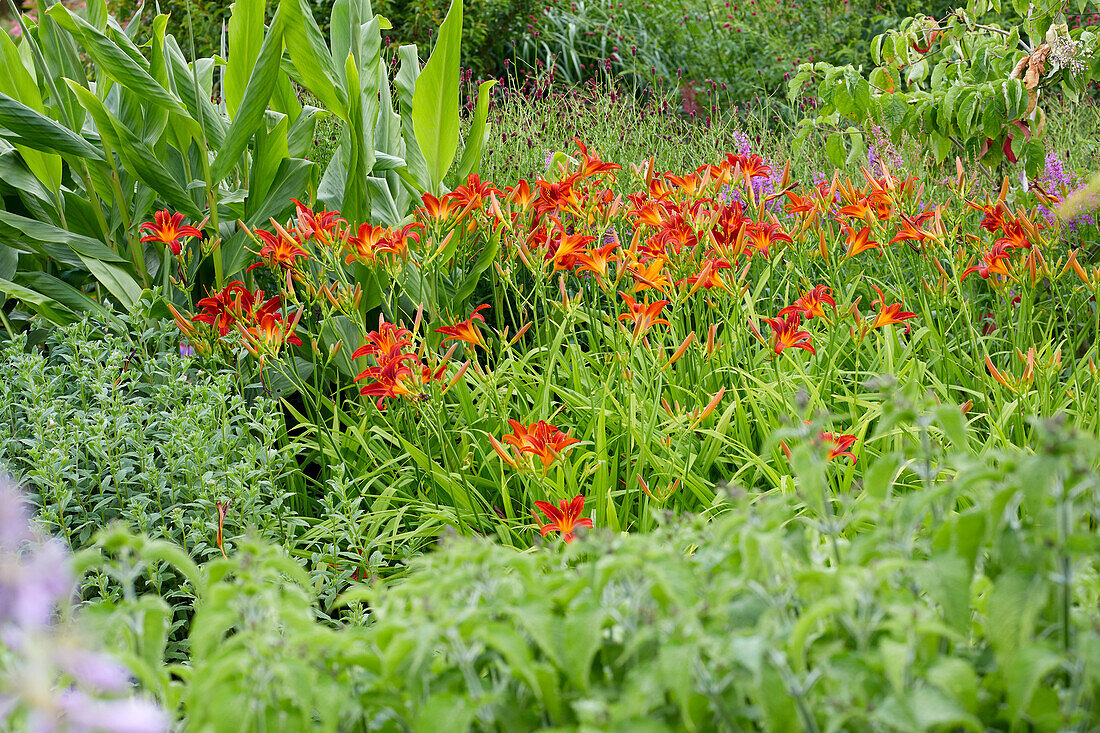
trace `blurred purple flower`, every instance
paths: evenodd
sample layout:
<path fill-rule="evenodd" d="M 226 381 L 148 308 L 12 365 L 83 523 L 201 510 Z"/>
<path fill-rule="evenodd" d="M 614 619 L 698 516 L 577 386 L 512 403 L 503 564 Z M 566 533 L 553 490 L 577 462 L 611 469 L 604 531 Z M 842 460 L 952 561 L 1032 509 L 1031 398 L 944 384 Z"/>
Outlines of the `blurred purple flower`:
<path fill-rule="evenodd" d="M 21 730 L 42 733 L 57 731 L 106 731 L 110 733 L 150 733 L 170 730 L 167 716 L 152 702 L 130 697 L 100 698 L 101 693 L 125 694 L 131 687 L 131 677 L 127 669 L 107 655 L 79 646 L 79 637 L 56 611 L 70 600 L 74 584 L 67 550 L 57 539 L 35 540 L 27 505 L 10 478 L 0 475 L 0 641 L 9 651 L 7 662 L 0 670 L 0 725 L 14 719 Z"/>

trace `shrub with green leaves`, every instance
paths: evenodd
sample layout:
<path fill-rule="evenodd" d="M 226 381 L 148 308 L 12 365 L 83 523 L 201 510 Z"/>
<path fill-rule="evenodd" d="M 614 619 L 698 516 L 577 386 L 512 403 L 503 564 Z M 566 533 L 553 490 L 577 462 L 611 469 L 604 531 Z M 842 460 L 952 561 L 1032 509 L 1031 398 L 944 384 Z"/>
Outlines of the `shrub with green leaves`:
<path fill-rule="evenodd" d="M 26 335 L 18 335 L 0 349 L 0 465 L 20 479 L 32 493 L 42 525 L 77 550 L 89 544 L 93 535 L 111 521 L 122 520 L 135 530 L 180 544 L 193 556 L 203 560 L 217 554 L 218 502 L 229 505 L 223 527 L 227 551 L 244 528 L 253 527 L 271 541 L 282 543 L 292 536 L 297 520 L 282 487 L 291 464 L 275 448 L 282 422 L 274 403 L 262 398 L 250 403 L 243 398 L 231 372 L 197 372 L 180 352 L 178 338 L 167 323 L 144 328 L 136 321 L 113 315 L 101 321 L 85 320 L 52 332 L 42 348 L 28 348 Z"/>
<path fill-rule="evenodd" d="M 896 141 L 907 132 L 927 146 L 938 164 L 951 156 L 980 160 L 990 167 L 1021 162 L 1029 176 L 1036 177 L 1044 162 L 1045 101 L 1057 93 L 1076 104 L 1100 73 L 1100 35 L 1087 25 L 1070 28 L 1064 13 L 1090 13 L 1097 7 L 1088 0 L 1047 0 L 1033 4 L 1019 0 L 1003 6 L 996 0 L 972 0 L 939 18 L 919 15 L 905 19 L 898 28 L 876 36 L 871 47 L 874 62 L 868 73 L 861 67 L 820 62 L 802 64 L 788 87 L 791 100 L 807 92 L 817 100 L 815 115 L 800 121 L 800 140 L 815 128 L 831 131 L 826 149 L 832 163 L 840 168 L 861 158 L 866 150 L 864 135 L 873 125 L 885 129 Z"/>
<path fill-rule="evenodd" d="M 870 466 L 864 479 L 831 489 L 824 479 L 820 452 L 802 444 L 791 449 L 796 476 L 764 494 L 728 486 L 713 506 L 714 518 L 669 523 L 651 533 L 620 535 L 598 530 L 577 542 L 520 552 L 482 539 L 460 539 L 414 561 L 410 575 L 399 584 L 351 591 L 343 599 L 357 610 L 367 601 L 370 620 L 335 629 L 311 621 L 310 580 L 281 553 L 253 542 L 201 569 L 179 559 L 198 590 L 190 673 L 174 679 L 140 658 L 134 671 L 190 726 L 217 731 L 253 730 L 280 721 L 312 721 L 317 730 L 770 730 L 774 731 L 1087 730 L 1096 725 L 1100 678 L 1098 535 L 1100 446 L 1095 437 L 1072 433 L 1058 419 L 1035 423 L 1040 438 L 1031 449 L 1008 448 L 976 455 L 956 447 L 966 442 L 966 429 L 956 410 L 928 405 L 907 391 L 883 389 L 888 413 L 876 437 L 897 447 Z M 157 601 L 102 605 L 96 611 L 121 647 L 139 649 L 155 626 L 138 623 Z M 115 532 L 98 545 L 111 558 L 165 560 L 163 549 Z M 946 449 L 927 437 L 936 422 L 952 437 Z M 789 442 L 794 429 L 773 436 Z"/>

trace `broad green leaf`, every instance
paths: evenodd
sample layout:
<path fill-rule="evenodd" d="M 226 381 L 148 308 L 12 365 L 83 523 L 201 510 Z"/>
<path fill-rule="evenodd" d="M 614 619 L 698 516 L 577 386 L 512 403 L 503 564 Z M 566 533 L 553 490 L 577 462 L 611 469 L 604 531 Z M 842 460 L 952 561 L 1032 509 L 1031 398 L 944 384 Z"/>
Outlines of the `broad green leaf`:
<path fill-rule="evenodd" d="M 489 136 L 490 131 L 486 123 L 489 104 L 489 91 L 497 82 L 493 80 L 483 82 L 479 87 L 476 108 L 465 143 L 465 148 L 458 167 L 457 175 L 459 183 L 464 183 L 471 174 L 478 172 L 480 166 L 485 143 Z"/>
<path fill-rule="evenodd" d="M 0 92 L 0 136 L 7 136 L 8 131 L 18 134 L 17 140 L 22 144 L 37 150 L 62 153 L 79 157 L 105 160 L 103 153 L 84 139 L 40 113 Z"/>
<path fill-rule="evenodd" d="M 840 132 L 833 132 L 828 137 L 826 143 L 826 152 L 830 162 L 838 169 L 843 169 L 846 161 L 846 154 L 844 142 L 844 135 Z"/>
<path fill-rule="evenodd" d="M 395 81 L 398 92 L 399 111 L 402 119 L 402 132 L 405 143 L 405 158 L 410 176 L 417 184 L 421 191 L 428 191 L 432 186 L 426 163 L 417 139 L 412 119 L 412 112 L 415 89 L 420 68 L 415 45 L 405 45 L 400 47 L 398 54 L 400 65 Z"/>
<path fill-rule="evenodd" d="M 19 231 L 26 237 L 35 241 L 56 246 L 60 245 L 66 250 L 70 250 L 80 258 L 88 257 L 111 262 L 123 263 L 127 261 L 101 242 L 54 226 L 46 222 L 38 221 L 0 210 L 0 221 Z"/>
<path fill-rule="evenodd" d="M 0 92 L 25 105 L 35 112 L 45 115 L 41 94 L 34 79 L 23 62 L 18 50 L 8 34 L 4 33 L 0 39 L 0 54 L 6 73 L 0 75 Z M 62 169 L 60 157 L 26 146 L 19 146 L 19 151 L 28 168 L 38 180 L 48 188 L 56 197 L 60 189 Z M 19 132 L 20 137 L 25 137 L 24 132 Z"/>
<path fill-rule="evenodd" d="M 231 119 L 236 119 L 238 110 L 264 42 L 264 32 L 266 0 L 235 0 L 232 7 L 232 12 L 228 25 L 228 35 L 230 54 L 224 70 L 223 83 L 225 104 Z"/>
<path fill-rule="evenodd" d="M 61 326 L 78 321 L 80 317 L 64 306 L 48 296 L 4 279 L 0 279 L 0 291 L 8 297 L 21 301 L 37 314 L 55 324 Z"/>
<path fill-rule="evenodd" d="M 173 209 L 180 211 L 195 219 L 201 218 L 202 214 L 181 183 L 175 179 L 149 147 L 111 113 L 94 94 L 76 85 L 70 85 L 95 120 L 101 134 L 108 129 L 112 130 L 117 140 L 117 152 L 125 159 L 128 169 L 150 188 Z"/>
<path fill-rule="evenodd" d="M 463 6 L 462 0 L 452 0 L 448 13 L 440 27 L 436 43 L 427 63 L 416 80 L 412 109 L 412 120 L 416 138 L 425 161 L 433 193 L 439 195 L 443 179 L 454 161 L 459 137 L 459 110 L 460 58 Z"/>
<path fill-rule="evenodd" d="M 40 293 L 63 305 L 68 309 L 79 314 L 87 312 L 100 316 L 105 314 L 106 310 L 100 303 L 69 284 L 45 272 L 38 270 L 28 270 L 18 274 L 16 279 L 19 283 Z"/>
<path fill-rule="evenodd" d="M 283 16 L 280 9 L 276 15 L 265 38 L 258 58 L 249 79 L 237 114 L 230 126 L 224 142 L 218 153 L 211 170 L 211 175 L 215 182 L 222 180 L 236 164 L 251 139 L 264 123 L 264 116 L 277 76 L 281 73 L 280 66 L 283 44 Z"/>
<path fill-rule="evenodd" d="M 59 25 L 81 39 L 84 49 L 106 76 L 142 97 L 149 105 L 165 109 L 178 115 L 192 125 L 198 126 L 177 98 L 153 79 L 149 72 L 148 62 L 141 63 L 117 45 L 111 39 L 58 3 L 47 12 Z"/>
<path fill-rule="evenodd" d="M 131 310 L 140 299 L 142 290 L 139 284 L 124 270 L 119 266 L 92 258 L 80 257 L 89 271 L 127 310 Z"/>
<path fill-rule="evenodd" d="M 302 84 L 322 102 L 324 106 L 346 122 L 348 121 L 348 95 L 351 90 L 346 90 L 341 81 L 341 76 L 337 70 L 336 62 L 343 64 L 343 59 L 333 59 L 313 18 L 311 10 L 305 0 L 280 0 L 280 11 L 285 15 L 284 40 L 290 59 L 298 73 Z"/>
<path fill-rule="evenodd" d="M 276 179 L 276 174 L 283 160 L 290 157 L 287 140 L 288 117 L 279 114 L 279 119 L 270 130 L 266 130 L 267 125 L 266 120 L 261 120 L 261 127 L 256 131 L 246 212 L 251 215 L 251 209 L 259 205 Z"/>

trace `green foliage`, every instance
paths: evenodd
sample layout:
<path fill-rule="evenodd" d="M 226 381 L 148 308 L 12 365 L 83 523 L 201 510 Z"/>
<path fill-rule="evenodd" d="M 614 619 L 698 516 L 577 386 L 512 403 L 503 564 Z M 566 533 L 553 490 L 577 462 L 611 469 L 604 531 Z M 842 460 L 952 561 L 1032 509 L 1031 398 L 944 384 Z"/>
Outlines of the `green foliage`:
<path fill-rule="evenodd" d="M 42 347 L 28 348 L 26 334 L 19 334 L 0 351 L 0 465 L 18 478 L 31 493 L 41 524 L 76 550 L 89 545 L 93 535 L 111 521 L 122 520 L 135 530 L 182 545 L 197 560 L 220 554 L 215 542 L 219 520 L 215 502 L 230 504 L 224 528 L 229 550 L 244 528 L 254 528 L 270 540 L 286 544 L 299 524 L 284 492 L 285 478 L 291 467 L 285 456 L 275 450 L 282 418 L 266 398 L 246 404 L 229 372 L 214 374 L 196 370 L 190 358 L 180 356 L 178 333 L 163 323 L 148 328 L 112 313 L 98 321 L 84 320 L 52 332 Z"/>
<path fill-rule="evenodd" d="M 823 62 L 803 64 L 788 86 L 791 100 L 805 93 L 817 99 L 816 116 L 800 121 L 802 139 L 814 128 L 832 130 L 827 148 L 831 162 L 840 169 L 861 158 L 865 133 L 873 124 L 882 127 L 896 140 L 907 132 L 926 145 L 938 163 L 953 155 L 980 160 L 988 166 L 1020 161 L 1033 178 L 1042 167 L 1045 151 L 1042 139 L 1047 116 L 1040 102 L 1054 92 L 1075 103 L 1100 72 L 1100 35 L 1088 27 L 1069 29 L 1061 12 L 1067 8 L 1062 0 L 1036 4 L 1012 3 L 1013 13 L 992 0 L 973 0 L 939 20 L 926 16 L 909 17 L 897 28 L 875 38 L 872 47 L 874 65 L 868 74 L 852 65 L 838 66 Z M 1078 12 L 1086 10 L 1087 0 L 1075 4 Z"/>
<path fill-rule="evenodd" d="M 466 0 L 461 43 L 461 65 L 478 78 L 496 77 L 506 73 L 507 63 L 514 57 L 514 47 L 530 29 L 530 25 L 541 11 L 541 4 L 535 0 Z M 388 18 L 393 24 L 393 30 L 389 34 L 395 43 L 412 43 L 425 48 L 430 46 L 449 8 L 450 0 L 382 0 L 375 5 L 377 11 Z"/>
<path fill-rule="evenodd" d="M 864 0 L 841 4 L 816 0 L 770 0 L 730 3 L 705 0 L 665 3 L 634 0 L 613 3 L 606 0 L 552 0 L 538 24 L 538 33 L 525 36 L 518 56 L 531 70 L 553 66 L 555 78 L 575 83 L 606 74 L 622 76 L 637 87 L 656 88 L 670 86 L 683 93 L 684 112 L 694 112 L 697 105 L 739 103 L 775 94 L 800 61 L 815 60 L 859 64 L 869 60 L 869 38 L 897 21 L 892 4 L 878 4 Z"/>
<path fill-rule="evenodd" d="M 887 418 L 875 439 L 907 437 L 870 467 L 867 479 L 830 490 L 813 482 L 812 454 L 796 449 L 799 478 L 762 494 L 729 487 L 719 498 L 719 517 L 670 523 L 649 534 L 618 535 L 597 529 L 562 553 L 552 547 L 519 552 L 482 540 L 459 540 L 417 560 L 405 581 L 385 587 L 354 589 L 343 598 L 354 610 L 369 602 L 370 616 L 335 630 L 310 620 L 309 581 L 285 555 L 246 541 L 232 557 L 206 565 L 195 584 L 201 603 L 191 631 L 192 666 L 174 679 L 138 659 L 139 679 L 185 722 L 216 731 L 256 730 L 275 721 L 313 720 L 314 729 L 449 730 L 976 730 L 1062 730 L 1093 725 L 1100 693 L 1100 637 L 1094 623 L 1100 588 L 1094 520 L 1100 505 L 1097 440 L 1067 431 L 1058 419 L 1039 425 L 1035 451 L 1010 448 L 975 456 L 957 447 L 933 448 L 919 437 L 938 424 L 962 444 L 968 432 L 941 409 L 884 391 Z M 95 608 L 96 615 L 131 662 L 163 634 L 147 597 Z M 165 561 L 142 541 L 114 533 L 100 538 L 99 547 L 127 563 Z"/>
<path fill-rule="evenodd" d="M 396 105 L 382 55 L 381 30 L 389 24 L 363 0 L 339 0 L 327 44 L 305 0 L 281 0 L 268 28 L 262 26 L 263 5 L 243 2 L 235 9 L 241 18 L 228 26 L 231 54 L 225 67 L 225 104 L 210 103 L 215 59 L 203 57 L 190 64 L 172 36 L 165 34 L 167 16 L 156 16 L 148 43 L 135 45 L 136 24 L 124 30 L 102 9 L 87 13 L 92 23 L 58 5 L 22 35 L 18 47 L 4 34 L 0 48 L 12 71 L 0 85 L 0 249 L 3 253 L 0 290 L 53 324 L 69 323 L 91 308 L 85 290 L 96 283 L 127 310 L 133 308 L 146 290 L 158 281 L 166 292 L 171 281 L 186 293 L 211 279 L 203 263 L 212 260 L 213 280 L 219 288 L 247 264 L 251 242 L 247 231 L 287 212 L 293 199 L 308 190 L 353 221 L 400 222 L 422 190 L 437 191 L 456 154 L 459 122 L 457 88 L 462 3 L 456 1 L 453 28 L 422 74 L 414 46 L 406 47 L 401 100 Z M 293 84 L 308 89 L 341 122 L 340 141 L 324 174 L 305 157 L 313 145 L 317 119 L 327 113 L 299 103 Z M 182 253 L 160 244 L 142 242 L 141 224 L 162 208 L 181 213 L 203 230 L 203 237 L 182 242 Z M 480 145 L 470 145 L 461 169 L 476 170 Z M 81 52 L 89 56 L 95 70 L 91 81 L 74 61 Z M 470 132 L 477 142 L 484 138 L 484 119 Z M 432 167 L 405 166 L 406 153 L 414 163 L 430 159 Z M 429 93 L 453 85 L 452 96 Z M 417 81 L 425 92 L 414 96 Z"/>

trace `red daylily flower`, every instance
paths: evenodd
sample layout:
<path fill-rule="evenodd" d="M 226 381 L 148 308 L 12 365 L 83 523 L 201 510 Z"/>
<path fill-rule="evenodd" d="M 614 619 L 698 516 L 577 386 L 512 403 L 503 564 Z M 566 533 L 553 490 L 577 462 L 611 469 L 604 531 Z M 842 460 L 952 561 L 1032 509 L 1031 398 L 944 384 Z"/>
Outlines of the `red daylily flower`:
<path fill-rule="evenodd" d="M 560 532 L 565 542 L 570 543 L 575 539 L 576 535 L 575 531 L 577 527 L 592 528 L 593 524 L 592 519 L 579 516 L 583 511 L 584 499 L 583 495 L 578 495 L 568 502 L 562 499 L 557 507 L 548 502 L 536 501 L 535 505 L 546 517 L 548 521 L 544 524 L 539 520 L 538 516 L 533 514 L 540 527 L 540 533 L 544 537 L 553 531 Z"/>
<path fill-rule="evenodd" d="M 178 256 L 182 250 L 181 238 L 203 237 L 200 229 L 190 225 L 181 225 L 184 217 L 182 213 L 172 214 L 165 210 L 155 212 L 153 222 L 145 222 L 140 225 L 140 231 L 149 231 L 149 234 L 141 238 L 141 242 L 158 241 L 168 246 L 173 255 Z"/>
<path fill-rule="evenodd" d="M 218 329 L 219 335 L 224 336 L 230 331 L 237 320 L 251 315 L 257 300 L 262 300 L 262 292 L 254 294 L 245 287 L 243 282 L 233 281 L 220 291 L 209 295 L 195 303 L 202 312 L 192 317 L 191 321 L 208 323 Z"/>
<path fill-rule="evenodd" d="M 856 463 L 856 458 L 854 454 L 849 451 L 856 439 L 856 435 L 842 434 L 822 431 L 820 435 L 822 441 L 831 444 L 827 455 L 827 460 L 832 460 L 842 456 L 846 456 L 850 458 L 852 463 Z"/>
<path fill-rule="evenodd" d="M 772 328 L 772 340 L 771 345 L 776 355 L 781 354 L 785 348 L 799 348 L 816 355 L 816 351 L 811 343 L 811 335 L 807 331 L 799 330 L 801 323 L 801 315 L 796 312 L 788 313 L 784 318 L 767 318 L 761 319 Z"/>

